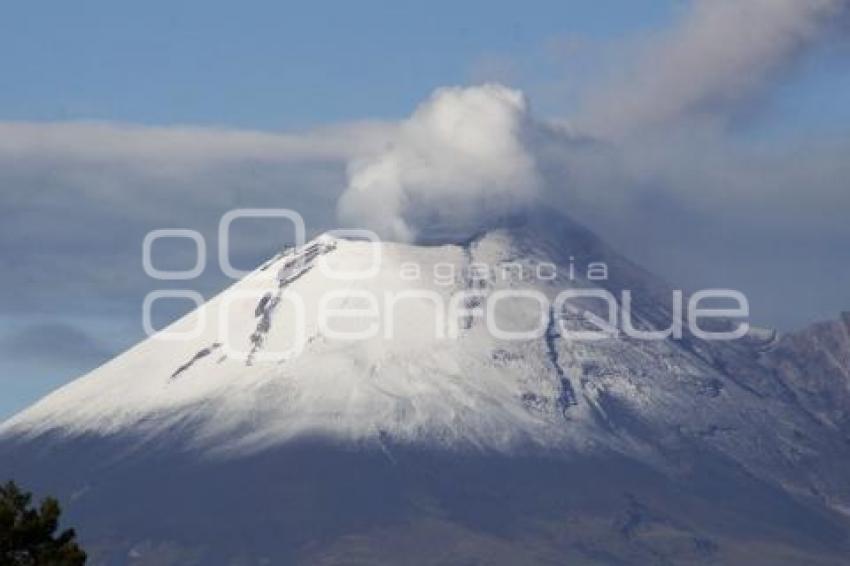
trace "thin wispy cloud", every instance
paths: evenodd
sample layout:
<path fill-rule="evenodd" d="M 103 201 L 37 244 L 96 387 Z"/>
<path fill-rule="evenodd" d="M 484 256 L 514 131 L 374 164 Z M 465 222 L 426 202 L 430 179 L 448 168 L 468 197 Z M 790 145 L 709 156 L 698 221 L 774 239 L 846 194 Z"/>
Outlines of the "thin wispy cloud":
<path fill-rule="evenodd" d="M 651 36 L 636 46 L 636 60 L 624 63 L 609 81 L 588 90 L 588 104 L 579 120 L 583 129 L 606 138 L 643 134 L 646 129 L 681 126 L 682 121 L 695 118 L 724 120 L 734 108 L 770 87 L 771 82 L 834 28 L 835 21 L 845 15 L 850 4 L 845 0 L 696 0 L 689 5 L 674 28 Z"/>

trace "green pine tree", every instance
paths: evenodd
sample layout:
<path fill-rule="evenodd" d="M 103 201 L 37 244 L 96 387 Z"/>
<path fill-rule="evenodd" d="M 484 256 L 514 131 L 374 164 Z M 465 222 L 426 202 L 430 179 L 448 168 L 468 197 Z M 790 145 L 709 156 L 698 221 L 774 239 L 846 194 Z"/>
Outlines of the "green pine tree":
<path fill-rule="evenodd" d="M 80 566 L 86 563 L 86 553 L 75 543 L 75 530 L 69 529 L 57 534 L 61 509 L 56 499 L 48 497 L 37 508 L 31 505 L 32 495 L 23 491 L 12 481 L 0 487 L 0 566 Z"/>

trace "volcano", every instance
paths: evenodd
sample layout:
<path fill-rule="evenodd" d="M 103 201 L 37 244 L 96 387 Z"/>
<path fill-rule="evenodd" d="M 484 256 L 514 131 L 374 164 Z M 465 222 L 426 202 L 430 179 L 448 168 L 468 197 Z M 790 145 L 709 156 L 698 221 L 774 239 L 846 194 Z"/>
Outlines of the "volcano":
<path fill-rule="evenodd" d="M 212 300 L 103 366 L 56 391 L 0 426 L 0 477 L 13 477 L 33 490 L 57 495 L 96 564 L 847 564 L 850 541 L 850 316 L 787 336 L 757 328 L 734 340 L 706 340 L 685 329 L 681 336 L 647 340 L 616 331 L 583 341 L 569 333 L 594 329 L 594 320 L 607 315 L 606 304 L 586 294 L 566 308 L 553 308 L 563 290 L 600 290 L 620 300 L 628 292 L 631 324 L 644 332 L 663 331 L 680 318 L 673 287 L 621 256 L 585 228 L 567 218 L 541 213 L 507 221 L 464 242 L 384 243 L 327 235 L 281 252 Z M 487 300 L 499 294 L 510 298 L 488 311 Z M 733 328 L 733 320 L 714 320 L 716 330 Z M 594 277 L 590 265 L 604 266 L 605 276 Z M 486 323 L 498 317 L 501 335 Z M 337 316 L 331 332 L 328 308 Z"/>

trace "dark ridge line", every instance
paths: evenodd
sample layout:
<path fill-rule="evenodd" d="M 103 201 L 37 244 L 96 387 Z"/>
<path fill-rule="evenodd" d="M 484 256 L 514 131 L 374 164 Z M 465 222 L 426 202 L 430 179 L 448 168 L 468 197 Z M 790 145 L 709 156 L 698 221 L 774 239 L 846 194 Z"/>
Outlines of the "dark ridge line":
<path fill-rule="evenodd" d="M 561 337 L 555 326 L 555 319 L 554 308 L 550 306 L 549 313 L 549 319 L 545 335 L 545 340 L 547 352 L 547 356 L 555 371 L 559 381 L 560 390 L 560 394 L 558 398 L 558 404 L 563 415 L 566 416 L 566 412 L 569 408 L 578 404 L 575 392 L 569 379 L 564 370 L 560 364 L 559 357 L 556 346 L 556 340 Z"/>
<path fill-rule="evenodd" d="M 195 363 L 199 360 L 206 357 L 221 346 L 221 343 L 215 342 L 210 347 L 204 348 L 196 353 L 190 360 L 179 367 L 174 371 L 170 377 L 172 380 L 182 373 L 189 369 Z"/>

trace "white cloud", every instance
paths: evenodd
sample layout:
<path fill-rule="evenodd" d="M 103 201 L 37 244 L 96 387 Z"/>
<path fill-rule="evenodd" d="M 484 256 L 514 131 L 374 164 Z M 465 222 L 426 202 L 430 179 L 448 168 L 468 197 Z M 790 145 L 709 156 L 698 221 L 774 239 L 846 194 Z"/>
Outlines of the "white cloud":
<path fill-rule="evenodd" d="M 417 108 L 411 117 L 401 124 L 394 139 L 380 153 L 351 161 L 349 168 L 349 184 L 338 205 L 339 216 L 343 223 L 372 229 L 385 238 L 404 241 L 417 240 L 426 230 L 431 238 L 438 231 L 441 237 L 464 237 L 495 218 L 515 213 L 534 203 L 540 196 L 542 183 L 530 144 L 534 129 L 540 127 L 530 116 L 527 102 L 521 93 L 496 84 L 465 88 L 441 88 Z"/>

